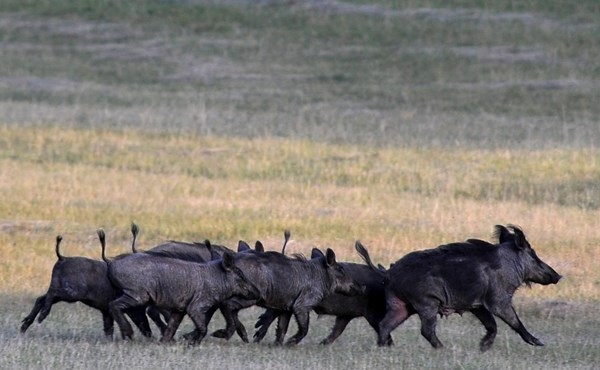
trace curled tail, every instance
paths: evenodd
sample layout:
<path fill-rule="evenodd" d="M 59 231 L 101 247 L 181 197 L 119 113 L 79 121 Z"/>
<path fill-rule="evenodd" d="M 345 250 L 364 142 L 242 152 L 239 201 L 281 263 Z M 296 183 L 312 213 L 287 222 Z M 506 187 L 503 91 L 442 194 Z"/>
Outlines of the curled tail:
<path fill-rule="evenodd" d="M 105 240 L 105 233 L 103 229 L 101 228 L 97 230 L 97 233 L 101 244 L 101 248 L 102 252 L 101 255 L 103 260 L 108 264 L 111 261 L 106 258 L 105 249 L 106 245 Z"/>
<path fill-rule="evenodd" d="M 133 236 L 132 245 L 132 252 L 134 253 L 138 253 L 138 251 L 135 245 L 138 233 L 139 233 L 139 229 L 137 225 L 133 222 L 132 221 L 131 231 Z"/>
<path fill-rule="evenodd" d="M 285 250 L 288 242 L 291 236 L 291 231 L 286 229 L 284 232 L 284 243 L 282 248 L 282 252 L 281 253 L 285 255 Z"/>
<path fill-rule="evenodd" d="M 365 262 L 370 268 L 378 273 L 383 276 L 387 275 L 387 271 L 384 267 L 380 265 L 376 267 L 372 262 L 369 254 L 366 248 L 366 247 L 363 246 L 361 242 L 357 240 L 355 244 L 355 248 L 358 253 Z"/>
<path fill-rule="evenodd" d="M 55 250 L 57 257 L 59 261 L 64 259 L 64 255 L 63 257 L 60 253 L 59 247 L 62 240 L 62 236 L 60 235 L 59 234 L 56 238 L 56 243 Z"/>

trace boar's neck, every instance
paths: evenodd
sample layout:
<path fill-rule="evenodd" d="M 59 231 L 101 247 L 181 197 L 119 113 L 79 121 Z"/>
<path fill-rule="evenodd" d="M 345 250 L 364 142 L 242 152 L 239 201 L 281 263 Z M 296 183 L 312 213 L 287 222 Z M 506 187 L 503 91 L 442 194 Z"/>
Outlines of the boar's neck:
<path fill-rule="evenodd" d="M 310 284 L 314 287 L 316 291 L 320 292 L 323 297 L 331 293 L 332 287 L 332 283 L 329 278 L 326 270 L 327 268 L 324 262 L 321 258 L 313 259 L 307 262 L 307 265 L 309 265 L 311 271 L 310 276 Z"/>
<path fill-rule="evenodd" d="M 499 274 L 500 280 L 507 289 L 509 289 L 513 292 L 525 282 L 525 270 L 522 261 L 514 248 L 509 244 L 504 244 L 499 246 L 498 250 L 501 263 L 497 273 Z"/>

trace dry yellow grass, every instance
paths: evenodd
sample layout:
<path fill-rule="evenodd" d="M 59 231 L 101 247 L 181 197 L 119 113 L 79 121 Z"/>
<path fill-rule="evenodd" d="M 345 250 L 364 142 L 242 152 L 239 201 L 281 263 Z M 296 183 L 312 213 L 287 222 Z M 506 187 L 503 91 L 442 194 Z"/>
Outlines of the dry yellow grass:
<path fill-rule="evenodd" d="M 129 223 L 134 220 L 141 226 L 140 246 L 149 247 L 166 239 L 198 240 L 206 238 L 233 246 L 239 239 L 264 241 L 270 249 L 280 249 L 283 229 L 292 229 L 291 252 L 309 253 L 311 246 L 333 247 L 342 259 L 360 261 L 353 248 L 355 238 L 364 241 L 376 261 L 387 265 L 407 252 L 473 237 L 489 239 L 494 223 L 513 223 L 522 226 L 539 255 L 566 277 L 557 287 L 536 287 L 519 294 L 550 299 L 596 300 L 600 298 L 600 274 L 595 261 L 600 260 L 599 210 L 546 200 L 564 190 L 546 185 L 542 194 L 537 184 L 585 183 L 599 174 L 598 153 L 585 150 L 535 152 L 494 151 L 391 149 L 368 149 L 286 140 L 251 140 L 190 136 L 159 136 L 139 133 L 38 128 L 21 129 L 0 127 L 0 248 L 3 258 L 0 280 L 4 292 L 35 294 L 45 289 L 55 257 L 53 249 L 55 234 L 64 234 L 63 255 L 100 256 L 94 229 L 101 226 L 108 231 L 108 254 L 125 252 L 129 244 Z M 519 198 L 501 194 L 520 190 Z"/>

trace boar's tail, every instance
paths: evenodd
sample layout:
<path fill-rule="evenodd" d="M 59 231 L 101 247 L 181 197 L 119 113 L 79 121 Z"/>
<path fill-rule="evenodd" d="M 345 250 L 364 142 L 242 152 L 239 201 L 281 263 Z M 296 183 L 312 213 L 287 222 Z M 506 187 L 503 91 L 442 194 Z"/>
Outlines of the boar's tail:
<path fill-rule="evenodd" d="M 55 249 L 56 254 L 59 261 L 64 259 L 64 255 L 63 257 L 60 253 L 59 247 L 62 240 L 62 236 L 60 235 L 59 234 L 56 238 L 56 242 Z"/>
<path fill-rule="evenodd" d="M 282 248 L 282 252 L 281 253 L 285 255 L 285 250 L 288 242 L 291 236 L 291 234 L 290 230 L 286 229 L 284 232 L 284 243 Z"/>
<path fill-rule="evenodd" d="M 355 248 L 358 253 L 370 268 L 378 273 L 383 276 L 387 275 L 387 271 L 384 267 L 380 265 L 376 267 L 373 263 L 367 250 L 366 247 L 363 246 L 361 242 L 357 240 L 355 244 Z"/>
<path fill-rule="evenodd" d="M 210 260 L 214 260 L 221 259 L 222 257 L 212 246 L 211 242 L 207 239 L 205 239 L 203 243 L 210 254 Z"/>
<path fill-rule="evenodd" d="M 103 229 L 101 228 L 100 227 L 97 231 L 98 236 L 101 244 L 101 255 L 103 260 L 104 260 L 108 265 L 109 261 L 106 256 L 105 251 L 106 244 L 105 241 L 105 233 Z"/>
<path fill-rule="evenodd" d="M 138 251 L 135 244 L 136 244 L 136 241 L 139 230 L 138 226 L 133 222 L 132 223 L 131 228 L 131 232 L 133 237 L 132 242 L 132 252 L 134 253 L 138 253 Z"/>

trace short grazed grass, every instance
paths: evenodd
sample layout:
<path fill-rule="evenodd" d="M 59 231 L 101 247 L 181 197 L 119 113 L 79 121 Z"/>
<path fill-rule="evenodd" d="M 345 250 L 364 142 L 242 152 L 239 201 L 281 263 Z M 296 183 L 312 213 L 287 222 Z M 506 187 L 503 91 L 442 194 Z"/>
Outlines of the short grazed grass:
<path fill-rule="evenodd" d="M 228 342 L 209 337 L 198 346 L 190 347 L 183 343 L 167 345 L 159 344 L 156 339 L 149 341 L 136 336 L 131 342 L 105 340 L 101 332 L 100 315 L 79 304 L 69 305 L 63 303 L 55 306 L 49 318 L 42 325 L 34 324 L 24 336 L 18 333 L 18 322 L 24 314 L 18 313 L 31 302 L 20 297 L 4 296 L 11 304 L 2 306 L 2 325 L 5 329 L 0 336 L 0 362 L 3 368 L 64 368 L 65 364 L 74 369 L 86 369 L 90 367 L 129 368 L 199 367 L 208 368 L 280 369 L 317 368 L 329 369 L 366 368 L 384 369 L 392 367 L 415 368 L 562 369 L 593 369 L 600 359 L 599 345 L 597 333 L 600 328 L 597 320 L 598 310 L 591 305 L 539 303 L 535 305 L 518 304 L 517 308 L 526 326 L 547 345 L 535 348 L 526 344 L 503 323 L 499 323 L 499 333 L 493 348 L 482 355 L 478 350 L 478 342 L 484 333 L 483 327 L 468 313 L 463 317 L 455 315 L 438 322 L 438 335 L 445 345 L 443 350 L 436 351 L 419 335 L 419 320 L 414 316 L 392 333 L 396 346 L 389 348 L 380 348 L 375 345 L 375 333 L 362 319 L 351 322 L 344 334 L 332 345 L 326 347 L 319 344 L 333 325 L 332 318 L 312 316 L 309 334 L 301 344 L 294 348 L 275 347 L 270 344 L 274 338 L 271 330 L 262 344 L 245 344 L 236 336 Z M 241 312 L 241 318 L 249 330 L 261 311 L 253 308 Z M 219 316 L 209 326 L 210 331 L 224 326 Z M 191 330 L 190 323 L 185 320 L 180 331 Z"/>

